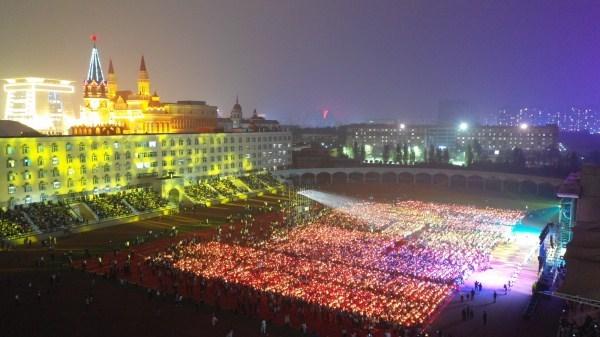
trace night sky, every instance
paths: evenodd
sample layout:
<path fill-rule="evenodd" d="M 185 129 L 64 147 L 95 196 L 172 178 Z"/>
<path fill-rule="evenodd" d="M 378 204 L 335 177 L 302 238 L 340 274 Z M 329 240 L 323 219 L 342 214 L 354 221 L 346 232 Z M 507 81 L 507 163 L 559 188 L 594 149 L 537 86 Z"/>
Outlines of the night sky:
<path fill-rule="evenodd" d="M 426 121 L 435 118 L 439 99 L 459 99 L 468 101 L 477 115 L 484 116 L 506 105 L 533 105 L 557 108 L 570 105 L 597 105 L 600 101 L 600 1 L 445 1 L 311 0 L 121 1 L 46 1 L 0 0 L 0 77 L 40 76 L 76 80 L 78 88 L 86 73 L 91 48 L 90 35 L 96 33 L 105 73 L 111 56 L 122 89 L 134 88 L 140 56 L 144 53 L 153 86 L 165 102 L 186 99 L 205 100 L 228 115 L 238 93 L 246 116 L 254 109 L 287 123 L 319 124 L 322 110 L 328 110 L 330 118 L 342 123 L 378 119 Z"/>

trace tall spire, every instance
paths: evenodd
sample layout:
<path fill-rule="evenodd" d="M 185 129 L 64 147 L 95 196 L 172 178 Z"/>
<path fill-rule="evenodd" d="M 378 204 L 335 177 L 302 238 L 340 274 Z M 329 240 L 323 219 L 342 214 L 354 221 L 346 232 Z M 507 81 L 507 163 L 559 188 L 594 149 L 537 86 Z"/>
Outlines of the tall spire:
<path fill-rule="evenodd" d="M 93 46 L 87 75 L 86 79 L 86 83 L 90 83 L 94 81 L 99 84 L 105 82 L 101 64 L 98 50 L 96 46 L 96 35 L 91 35 L 91 39 L 93 42 Z"/>
<path fill-rule="evenodd" d="M 142 71 L 147 71 L 145 61 L 143 54 L 141 58 L 140 66 L 139 70 Z"/>
<path fill-rule="evenodd" d="M 113 64 L 112 59 L 109 59 L 109 65 L 108 72 L 107 85 L 106 85 L 108 92 L 108 98 L 112 99 L 116 99 L 116 94 L 118 90 L 117 77 L 115 73 Z"/>
<path fill-rule="evenodd" d="M 113 66 L 112 59 L 109 59 L 109 65 L 108 72 L 109 76 L 110 74 L 114 74 L 114 70 Z"/>
<path fill-rule="evenodd" d="M 140 63 L 140 68 L 139 68 L 137 84 L 138 86 L 138 95 L 142 96 L 149 97 L 151 96 L 150 85 L 149 75 L 146 66 L 145 60 L 143 55 L 142 55 Z"/>

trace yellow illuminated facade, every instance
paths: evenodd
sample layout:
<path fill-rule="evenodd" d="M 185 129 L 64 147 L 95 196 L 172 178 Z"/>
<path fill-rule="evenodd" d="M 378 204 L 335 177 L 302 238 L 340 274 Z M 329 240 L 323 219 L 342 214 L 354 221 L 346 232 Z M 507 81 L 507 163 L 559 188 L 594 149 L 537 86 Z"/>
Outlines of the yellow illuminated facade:
<path fill-rule="evenodd" d="M 291 162 L 291 136 L 289 132 L 255 132 L 251 133 L 214 133 L 168 134 L 94 136 L 55 136 L 0 138 L 1 163 L 0 172 L 0 205 L 5 207 L 91 193 L 108 193 L 131 187 L 151 185 L 165 177 L 180 177 L 185 184 L 194 184 L 202 179 L 214 176 L 228 176 L 263 170 L 272 170 L 285 167 Z"/>
<path fill-rule="evenodd" d="M 118 126 L 125 134 L 158 133 L 176 133 L 209 132 L 214 131 L 217 125 L 217 107 L 209 105 L 202 101 L 181 101 L 174 103 L 162 103 L 156 91 L 151 92 L 151 83 L 145 60 L 142 55 L 138 72 L 136 90 L 119 90 L 116 73 L 111 59 L 109 63 L 108 76 L 104 76 L 98 50 L 94 42 L 92 50 L 88 72 L 83 84 L 83 97 L 84 103 L 80 112 L 80 119 L 70 125 L 72 134 L 86 134 L 81 131 L 83 126 L 111 125 Z"/>

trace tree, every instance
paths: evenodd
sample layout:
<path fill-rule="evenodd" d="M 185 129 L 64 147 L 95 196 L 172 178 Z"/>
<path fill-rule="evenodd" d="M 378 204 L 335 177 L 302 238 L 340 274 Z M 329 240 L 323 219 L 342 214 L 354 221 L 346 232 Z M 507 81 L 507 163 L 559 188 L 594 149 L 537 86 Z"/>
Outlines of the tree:
<path fill-rule="evenodd" d="M 388 144 L 386 143 L 383 148 L 382 159 L 384 164 L 388 163 L 390 155 L 390 148 L 391 148 L 390 144 Z"/>
<path fill-rule="evenodd" d="M 363 143 L 360 149 L 360 157 L 359 157 L 361 162 L 365 160 L 366 158 L 366 145 L 364 144 Z"/>
<path fill-rule="evenodd" d="M 449 156 L 449 152 L 448 148 L 445 148 L 443 151 L 442 158 L 442 162 L 446 164 L 449 163 L 450 159 Z"/>
<path fill-rule="evenodd" d="M 402 161 L 402 148 L 401 144 L 397 143 L 396 146 L 395 150 L 395 154 L 394 161 L 398 163 Z"/>
<path fill-rule="evenodd" d="M 465 152 L 465 165 L 467 166 L 471 166 L 473 163 L 473 150 L 471 144 L 468 144 L 466 149 Z"/>
<path fill-rule="evenodd" d="M 435 160 L 435 148 L 433 144 L 430 144 L 429 149 L 427 155 L 427 162 L 429 163 L 433 163 Z"/>
<path fill-rule="evenodd" d="M 409 163 L 410 152 L 409 149 L 408 144 L 405 143 L 403 146 L 403 164 L 405 164 L 405 165 Z M 412 152 L 412 149 L 411 150 Z"/>
<path fill-rule="evenodd" d="M 570 172 L 575 172 L 579 170 L 581 166 L 580 157 L 577 152 L 574 151 L 569 154 L 568 159 L 568 167 Z"/>
<path fill-rule="evenodd" d="M 414 150 L 415 149 L 411 147 L 410 149 L 409 160 L 411 164 L 414 164 L 416 160 L 416 155 Z"/>
<path fill-rule="evenodd" d="M 525 168 L 526 163 L 526 159 L 523 150 L 518 147 L 515 147 L 512 152 L 511 161 L 511 163 L 514 168 L 521 169 Z"/>
<path fill-rule="evenodd" d="M 478 161 L 482 161 L 483 160 L 482 155 L 483 157 L 483 149 L 481 145 L 478 141 L 479 140 L 474 140 L 473 143 L 474 160 Z"/>
<path fill-rule="evenodd" d="M 441 163 L 443 159 L 442 150 L 443 149 L 437 148 L 436 149 L 436 153 L 435 162 L 437 163 Z"/>

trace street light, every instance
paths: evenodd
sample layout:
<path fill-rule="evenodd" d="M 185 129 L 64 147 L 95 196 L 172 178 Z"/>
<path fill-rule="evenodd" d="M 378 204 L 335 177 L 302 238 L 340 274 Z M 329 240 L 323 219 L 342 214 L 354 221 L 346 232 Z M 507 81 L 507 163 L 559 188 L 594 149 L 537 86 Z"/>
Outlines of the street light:
<path fill-rule="evenodd" d="M 464 122 L 461 122 L 458 127 L 459 132 L 460 131 L 464 131 L 468 130 L 469 127 L 468 123 Z"/>
<path fill-rule="evenodd" d="M 528 125 L 527 123 L 521 123 L 519 127 L 520 127 L 521 130 L 527 130 L 529 126 Z"/>

